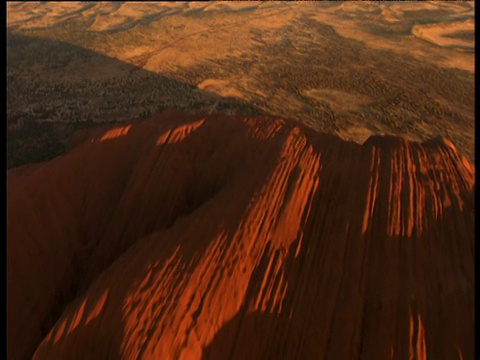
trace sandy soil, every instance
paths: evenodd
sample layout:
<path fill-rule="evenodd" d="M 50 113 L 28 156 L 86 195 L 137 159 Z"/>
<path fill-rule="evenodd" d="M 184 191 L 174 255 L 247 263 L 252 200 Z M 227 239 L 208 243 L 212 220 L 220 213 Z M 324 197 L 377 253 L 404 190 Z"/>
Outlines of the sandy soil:
<path fill-rule="evenodd" d="M 205 91 L 213 92 L 221 96 L 228 97 L 230 96 L 240 98 L 242 97 L 242 93 L 233 87 L 230 82 L 217 79 L 208 79 L 198 84 L 198 88 L 202 90 L 207 90 Z"/>
<path fill-rule="evenodd" d="M 343 112 L 353 112 L 360 111 L 362 107 L 374 101 L 374 100 L 365 96 L 362 96 L 355 93 L 350 93 L 333 89 L 325 88 L 320 89 L 314 89 L 306 90 L 305 93 L 309 96 L 321 101 L 326 101 L 332 109 L 336 112 L 340 114 Z"/>
<path fill-rule="evenodd" d="M 175 47 L 162 59 L 166 62 L 186 51 L 202 57 L 212 57 L 211 53 L 206 51 L 212 47 L 202 38 L 203 52 L 195 45 L 198 41 L 198 34 L 212 33 L 208 29 L 215 29 L 216 34 L 226 28 L 248 22 L 249 29 L 256 29 L 266 31 L 284 26 L 301 14 L 313 15 L 311 10 L 315 9 L 315 18 L 331 25 L 342 35 L 365 41 L 371 46 L 406 52 L 411 45 L 416 49 L 415 43 L 407 39 L 398 47 L 398 39 L 389 40 L 385 36 L 374 35 L 362 28 L 362 20 L 366 17 L 391 22 L 401 22 L 409 19 L 412 13 L 421 14 L 414 19 L 424 19 L 435 21 L 433 25 L 414 25 L 411 33 L 441 46 L 451 46 L 455 44 L 472 47 L 472 43 L 444 39 L 443 34 L 461 29 L 473 31 L 473 20 L 458 22 L 447 20 L 468 14 L 473 16 L 474 8 L 474 1 L 461 2 L 461 5 L 444 1 L 427 1 L 420 3 L 386 4 L 378 5 L 373 2 L 344 2 L 336 6 L 326 7 L 313 3 L 305 3 L 300 6 L 285 3 L 249 2 L 192 3 L 184 2 L 136 2 L 89 4 L 79 2 L 38 4 L 34 2 L 23 4 L 16 2 L 9 2 L 7 24 L 25 30 L 37 28 L 58 26 L 68 20 L 81 17 L 91 19 L 87 31 L 112 32 L 126 30 L 142 24 L 148 24 L 169 17 L 171 27 L 182 27 L 182 31 L 175 34 L 166 44 L 167 48 L 175 42 Z M 217 47 L 221 43 L 228 45 L 234 42 L 235 48 L 242 44 L 247 47 L 252 45 L 251 39 L 238 32 L 230 32 L 223 37 L 217 37 L 215 51 L 225 54 L 229 49 Z M 193 13 L 197 16 L 204 14 L 214 14 L 220 12 L 229 12 L 229 17 L 224 19 L 206 20 L 209 26 L 205 27 L 205 21 L 196 21 L 194 26 L 187 26 L 184 19 L 174 16 Z M 444 60 L 442 64 L 473 71 L 473 56 L 469 65 L 465 60 L 466 55 L 451 52 L 450 57 L 455 59 Z M 161 60 L 155 47 L 151 45 L 138 53 L 148 54 L 152 49 L 157 57 L 154 69 L 162 71 L 158 66 Z M 122 52 L 116 54 L 121 60 L 128 60 L 128 55 Z M 174 34 L 167 34 L 167 39 Z M 178 46 L 181 41 L 183 47 Z"/>
<path fill-rule="evenodd" d="M 467 48 L 473 51 L 474 49 L 474 20 L 465 20 L 467 21 L 453 22 L 447 24 L 419 25 L 414 26 L 412 32 L 414 35 L 440 46 Z M 472 33 L 472 40 L 470 41 L 459 38 L 452 38 L 451 35 L 459 32 Z"/>
<path fill-rule="evenodd" d="M 7 51 L 10 55 L 8 72 L 19 84 L 10 86 L 8 111 L 9 129 L 19 130 L 33 118 L 37 121 L 110 121 L 122 113 L 131 118 L 143 118 L 161 108 L 174 107 L 191 110 L 224 111 L 209 94 L 249 104 L 260 111 L 294 119 L 320 131 L 335 134 L 348 134 L 351 129 L 363 128 L 388 134 L 407 134 L 413 139 L 423 141 L 434 135 L 450 137 L 470 160 L 474 160 L 474 87 L 474 41 L 465 37 L 473 31 L 475 6 L 473 1 L 371 2 L 250 2 L 130 2 L 68 3 L 8 2 L 7 24 L 11 36 L 39 43 L 30 50 L 19 42 L 16 50 Z M 197 89 L 202 98 L 191 102 L 192 92 L 179 91 L 180 86 L 164 89 L 157 80 L 151 94 L 146 90 L 151 82 L 141 83 L 139 73 L 144 80 L 161 75 Z M 77 86 L 68 94 L 68 101 L 75 103 L 72 112 L 62 99 L 63 87 Z M 50 89 L 61 88 L 50 95 L 39 96 L 41 84 Z M 365 138 L 352 130 L 348 138 L 361 143 Z M 108 104 L 108 110 L 96 111 L 101 103 Z M 311 96 L 312 89 L 322 89 L 318 96 Z M 136 95 L 131 101 L 124 101 L 128 93 Z M 52 47 L 41 56 L 39 48 Z M 100 56 L 105 58 L 101 61 L 89 61 Z M 105 100 L 105 93 L 113 95 Z M 41 110 L 47 103 L 49 110 Z"/>
<path fill-rule="evenodd" d="M 473 19 L 474 7 L 474 1 L 461 2 L 461 5 L 444 1 L 426 1 L 421 3 L 407 2 L 398 5 L 393 1 L 390 5 L 384 2 L 380 5 L 376 5 L 372 2 L 366 6 L 355 2 L 345 2 L 334 10 L 323 11 L 315 15 L 315 18 L 334 27 L 341 35 L 365 42 L 370 46 L 408 54 L 424 61 L 433 62 L 438 65 L 461 69 L 474 72 L 474 57 L 473 52 L 467 53 L 451 51 L 446 52 L 441 49 L 429 48 L 427 52 L 423 53 L 418 50 L 424 47 L 415 41 L 409 34 L 428 40 L 442 47 L 449 47 L 457 43 L 465 47 L 473 48 L 473 42 L 463 42 L 459 40 L 448 40 L 442 37 L 442 34 L 454 32 L 460 29 L 474 32 L 474 23 Z M 374 19 L 380 23 L 384 22 L 391 23 L 412 23 L 411 29 L 408 34 L 403 33 L 399 36 L 391 38 L 385 34 L 375 33 L 362 25 L 362 20 L 368 19 Z M 430 25 L 414 25 L 418 21 L 424 21 L 434 23 Z M 459 22 L 455 19 L 466 16 L 472 16 L 469 20 Z M 437 54 L 442 57 L 435 56 Z"/>

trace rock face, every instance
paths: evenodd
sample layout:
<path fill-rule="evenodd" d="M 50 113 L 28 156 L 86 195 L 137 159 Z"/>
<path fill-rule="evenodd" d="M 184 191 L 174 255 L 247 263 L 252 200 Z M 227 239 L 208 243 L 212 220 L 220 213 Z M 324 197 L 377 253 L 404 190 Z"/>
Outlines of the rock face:
<path fill-rule="evenodd" d="M 70 152 L 49 162 L 12 169 L 8 174 L 8 359 L 95 359 L 474 359 L 474 169 L 446 138 L 420 144 L 393 137 L 372 137 L 363 145 L 316 133 L 295 122 L 266 117 L 248 118 L 214 116 L 202 117 L 167 111 L 149 120 L 115 128 L 99 128 L 78 133 Z"/>

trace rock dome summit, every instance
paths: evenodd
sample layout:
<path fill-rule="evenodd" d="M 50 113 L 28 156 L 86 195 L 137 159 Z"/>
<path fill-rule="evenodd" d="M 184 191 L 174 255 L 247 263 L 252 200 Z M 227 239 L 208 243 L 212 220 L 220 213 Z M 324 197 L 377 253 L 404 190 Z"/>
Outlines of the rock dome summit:
<path fill-rule="evenodd" d="M 354 359 L 474 359 L 474 167 L 449 139 L 439 138 L 420 143 L 393 136 L 371 136 L 363 145 L 315 131 L 295 121 L 269 116 L 200 115 L 168 110 L 143 121 L 84 129 L 76 133 L 66 154 L 51 160 L 12 169 L 7 173 L 8 317 L 8 359 Z"/>

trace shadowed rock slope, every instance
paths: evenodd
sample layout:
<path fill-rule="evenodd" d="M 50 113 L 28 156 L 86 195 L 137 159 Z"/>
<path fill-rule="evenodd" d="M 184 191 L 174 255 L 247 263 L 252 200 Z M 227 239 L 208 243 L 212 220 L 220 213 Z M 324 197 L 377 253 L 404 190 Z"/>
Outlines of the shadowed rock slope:
<path fill-rule="evenodd" d="M 119 127 L 89 129 L 77 134 L 70 152 L 50 161 L 8 171 L 8 359 L 80 359 L 474 359 L 474 169 L 446 138 L 420 144 L 393 137 L 372 137 L 363 145 L 316 133 L 295 122 L 266 117 L 251 118 L 189 115 L 169 110 L 149 120 Z"/>

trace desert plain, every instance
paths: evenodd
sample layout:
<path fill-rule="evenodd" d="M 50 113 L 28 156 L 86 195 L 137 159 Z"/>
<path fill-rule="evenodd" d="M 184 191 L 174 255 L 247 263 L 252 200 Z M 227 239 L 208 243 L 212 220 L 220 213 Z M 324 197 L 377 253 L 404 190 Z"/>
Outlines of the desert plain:
<path fill-rule="evenodd" d="M 48 159 L 63 153 L 68 147 L 68 138 L 77 129 L 103 123 L 144 119 L 166 108 L 176 108 L 196 113 L 249 114 L 270 114 L 299 121 L 316 130 L 338 135 L 344 139 L 362 143 L 371 135 L 400 135 L 419 142 L 439 135 L 450 138 L 470 160 L 474 161 L 474 1 L 362 2 L 350 1 L 326 2 L 233 1 L 235 2 L 10 2 L 7 6 L 7 80 L 8 168 Z"/>

